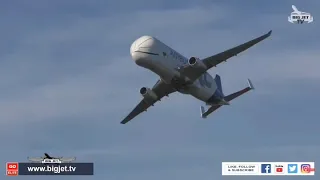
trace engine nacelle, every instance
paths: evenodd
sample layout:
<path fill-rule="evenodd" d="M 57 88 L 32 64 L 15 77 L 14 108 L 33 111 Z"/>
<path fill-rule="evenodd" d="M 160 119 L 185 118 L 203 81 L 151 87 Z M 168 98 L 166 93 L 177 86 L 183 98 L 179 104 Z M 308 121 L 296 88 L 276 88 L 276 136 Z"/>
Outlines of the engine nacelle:
<path fill-rule="evenodd" d="M 142 87 L 140 90 L 140 93 L 144 98 L 156 100 L 158 99 L 158 97 L 155 92 L 151 90 L 152 89 L 146 87 Z"/>
<path fill-rule="evenodd" d="M 197 68 L 206 69 L 206 65 L 198 58 L 194 57 L 191 57 L 188 61 L 188 63 L 189 65 Z"/>

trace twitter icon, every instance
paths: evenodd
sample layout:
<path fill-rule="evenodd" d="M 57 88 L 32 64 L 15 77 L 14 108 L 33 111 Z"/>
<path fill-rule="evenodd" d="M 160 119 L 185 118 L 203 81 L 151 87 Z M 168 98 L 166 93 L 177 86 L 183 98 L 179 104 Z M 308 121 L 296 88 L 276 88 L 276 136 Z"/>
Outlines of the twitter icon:
<path fill-rule="evenodd" d="M 299 165 L 295 164 L 288 164 L 288 173 L 297 173 L 298 167 L 297 166 Z"/>

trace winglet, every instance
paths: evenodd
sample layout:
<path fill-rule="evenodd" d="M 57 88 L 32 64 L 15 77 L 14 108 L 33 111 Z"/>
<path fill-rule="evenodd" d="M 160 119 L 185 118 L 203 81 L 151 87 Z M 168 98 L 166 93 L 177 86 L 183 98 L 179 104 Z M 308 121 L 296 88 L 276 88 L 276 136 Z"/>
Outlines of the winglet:
<path fill-rule="evenodd" d="M 270 36 L 272 34 L 272 30 L 270 30 L 267 34 L 267 36 Z"/>
<path fill-rule="evenodd" d="M 204 116 L 205 111 L 206 112 L 204 107 L 202 106 L 200 106 L 200 110 L 201 116 L 202 118 L 206 118 L 206 116 Z"/>
<path fill-rule="evenodd" d="M 254 90 L 255 89 L 250 79 L 248 79 L 248 84 L 250 89 Z"/>

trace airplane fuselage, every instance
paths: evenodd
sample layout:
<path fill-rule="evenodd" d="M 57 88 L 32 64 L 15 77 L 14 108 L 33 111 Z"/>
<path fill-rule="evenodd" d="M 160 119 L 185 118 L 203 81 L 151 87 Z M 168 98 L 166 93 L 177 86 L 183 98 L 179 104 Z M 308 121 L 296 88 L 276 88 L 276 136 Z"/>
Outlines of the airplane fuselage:
<path fill-rule="evenodd" d="M 198 99 L 209 104 L 218 103 L 222 98 L 222 91 L 220 94 L 218 91 L 217 85 L 214 79 L 210 74 L 206 72 L 191 84 L 185 85 L 183 83 L 189 80 L 187 79 L 181 79 L 180 73 L 178 69 L 183 66 L 188 64 L 189 59 L 185 57 L 176 51 L 155 38 L 150 36 L 143 36 L 136 40 L 135 40 L 131 46 L 130 51 L 132 58 L 136 64 L 142 67 L 146 68 L 155 73 L 167 84 L 171 84 L 181 93 L 185 94 L 189 94 Z"/>

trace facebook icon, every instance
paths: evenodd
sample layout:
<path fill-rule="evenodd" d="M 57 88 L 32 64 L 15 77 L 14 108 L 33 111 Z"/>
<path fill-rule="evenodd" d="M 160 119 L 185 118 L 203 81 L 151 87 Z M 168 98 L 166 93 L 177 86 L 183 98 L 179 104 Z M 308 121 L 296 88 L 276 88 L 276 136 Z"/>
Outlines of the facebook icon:
<path fill-rule="evenodd" d="M 261 173 L 271 173 L 271 164 L 262 164 L 261 167 Z"/>

